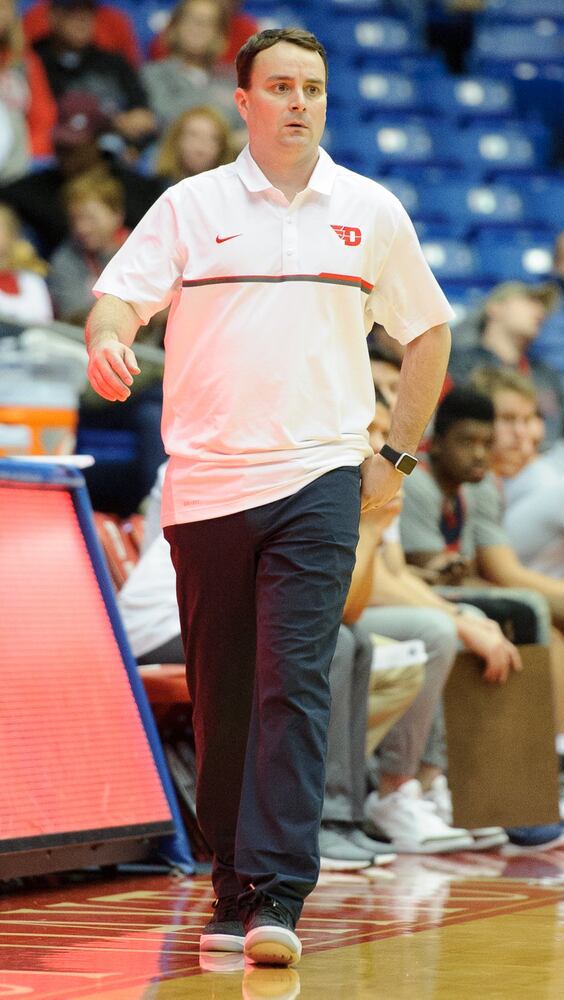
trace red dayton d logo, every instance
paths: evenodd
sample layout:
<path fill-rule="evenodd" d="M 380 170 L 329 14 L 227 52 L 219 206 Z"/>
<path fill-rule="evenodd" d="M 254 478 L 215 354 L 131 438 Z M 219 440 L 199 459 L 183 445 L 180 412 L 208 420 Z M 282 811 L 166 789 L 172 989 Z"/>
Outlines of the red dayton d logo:
<path fill-rule="evenodd" d="M 345 226 L 331 225 L 332 228 L 343 242 L 348 246 L 358 246 L 361 241 L 361 230 L 355 227 Z"/>

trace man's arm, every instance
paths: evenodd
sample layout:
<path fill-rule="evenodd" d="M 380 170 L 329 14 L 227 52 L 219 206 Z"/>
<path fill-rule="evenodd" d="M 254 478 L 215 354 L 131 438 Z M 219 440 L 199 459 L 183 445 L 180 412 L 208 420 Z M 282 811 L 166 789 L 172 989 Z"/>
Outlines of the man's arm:
<path fill-rule="evenodd" d="M 443 324 L 431 328 L 406 345 L 400 376 L 398 400 L 393 412 L 388 444 L 398 451 L 415 452 L 437 402 L 444 381 L 449 355 L 451 338 L 448 324 Z M 381 507 L 396 494 L 404 477 L 385 459 L 377 454 L 362 464 L 362 510 Z"/>
<path fill-rule="evenodd" d="M 372 593 L 371 604 L 397 605 L 440 610 L 452 617 L 458 638 L 465 647 L 484 659 L 484 679 L 489 682 L 505 683 L 512 669 L 518 671 L 523 669 L 518 649 L 505 638 L 497 623 L 485 618 L 478 618 L 461 612 L 457 605 L 444 599 L 436 593 L 424 582 L 414 577 L 406 565 L 401 547 L 398 543 L 386 543 L 376 557 L 377 561 L 374 573 L 377 584 Z"/>
<path fill-rule="evenodd" d="M 358 620 L 369 603 L 373 587 L 373 574 L 376 557 L 376 552 L 384 531 L 397 516 L 398 510 L 398 502 L 394 500 L 382 508 L 361 513 L 359 528 L 359 539 L 356 551 L 356 559 L 349 590 L 343 613 L 342 620 L 345 625 L 352 624 Z"/>
<path fill-rule="evenodd" d="M 499 544 L 488 546 L 479 546 L 477 550 L 477 565 L 480 576 L 496 586 L 505 587 L 521 587 L 536 591 L 545 597 L 550 607 L 555 624 L 562 626 L 564 622 L 564 581 L 555 579 L 525 567 L 519 560 L 513 549 L 508 545 Z"/>
<path fill-rule="evenodd" d="M 131 348 L 140 325 L 140 319 L 132 305 L 112 295 L 103 295 L 96 303 L 87 320 L 85 335 L 86 344 L 89 356 L 88 377 L 93 388 L 102 397 L 111 401 L 125 401 L 130 395 L 129 387 L 133 381 L 133 376 L 140 372 L 135 355 Z"/>

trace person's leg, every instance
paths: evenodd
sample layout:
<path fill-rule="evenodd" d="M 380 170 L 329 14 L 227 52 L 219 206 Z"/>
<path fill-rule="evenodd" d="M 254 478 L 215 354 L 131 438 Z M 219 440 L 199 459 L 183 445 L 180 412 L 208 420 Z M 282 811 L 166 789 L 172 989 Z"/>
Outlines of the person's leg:
<path fill-rule="evenodd" d="M 241 787 L 254 685 L 256 636 L 255 583 L 256 560 L 254 539 L 249 535 L 245 514 L 238 514 L 165 528 L 177 577 L 177 593 L 187 669 L 187 680 L 193 707 L 193 720 L 197 769 L 196 809 L 199 825 L 213 852 L 212 879 L 218 899 L 239 894 L 241 888 L 234 869 L 234 853 Z"/>
<path fill-rule="evenodd" d="M 358 625 L 340 626 L 336 650 L 330 666 L 329 679 L 331 694 L 331 712 L 328 732 L 325 792 L 322 817 L 324 821 L 346 822 L 361 821 L 365 794 L 364 750 L 366 727 L 366 705 L 372 655 L 372 645 L 368 635 Z"/>
<path fill-rule="evenodd" d="M 424 642 L 428 658 L 425 670 L 425 679 L 421 690 L 409 709 L 392 727 L 380 745 L 378 763 L 378 791 L 370 794 L 365 805 L 365 814 L 370 824 L 388 836 L 396 850 L 423 853 L 434 853 L 471 848 L 474 844 L 469 832 L 447 826 L 423 799 L 420 785 L 416 777 L 436 709 L 440 702 L 443 688 L 455 658 L 457 647 L 457 637 L 453 620 L 443 612 L 409 607 L 409 614 L 402 608 L 371 608 L 366 611 L 361 621 L 374 633 L 386 635 L 399 641 L 417 638 Z"/>
<path fill-rule="evenodd" d="M 365 752 L 368 762 L 372 761 L 375 749 L 379 746 L 386 734 L 414 701 L 423 686 L 425 675 L 424 665 L 416 663 L 407 666 L 389 667 L 372 671 L 369 683 L 368 714 Z"/>
<path fill-rule="evenodd" d="M 461 587 L 437 587 L 437 591 L 448 600 L 468 603 L 480 609 L 490 618 L 497 621 L 506 636 L 517 645 L 535 643 L 549 645 L 551 637 L 551 618 L 548 603 L 543 596 L 531 590 L 523 588 L 512 588 L 463 586 Z"/>
<path fill-rule="evenodd" d="M 402 607 L 374 607 L 366 610 L 360 621 L 372 632 L 382 634 L 400 641 L 417 638 L 424 642 L 427 655 L 424 683 L 417 697 L 404 715 L 397 721 L 384 738 L 379 748 L 380 789 L 382 794 L 392 791 L 403 781 L 416 775 L 432 723 L 436 707 L 440 701 L 443 688 L 455 658 L 457 647 L 457 639 L 455 626 L 451 618 L 442 612 L 429 609 L 409 608 L 409 613 Z"/>
<path fill-rule="evenodd" d="M 257 661 L 255 692 L 245 766 L 235 855 L 237 872 L 246 889 L 240 904 L 251 909 L 265 896 L 286 906 L 294 921 L 299 917 L 305 896 L 315 887 L 319 869 L 318 837 L 324 789 L 325 759 L 330 703 L 328 674 L 355 559 L 360 505 L 360 480 L 357 468 L 342 468 L 326 474 L 287 499 L 246 512 L 263 539 L 257 570 Z"/>

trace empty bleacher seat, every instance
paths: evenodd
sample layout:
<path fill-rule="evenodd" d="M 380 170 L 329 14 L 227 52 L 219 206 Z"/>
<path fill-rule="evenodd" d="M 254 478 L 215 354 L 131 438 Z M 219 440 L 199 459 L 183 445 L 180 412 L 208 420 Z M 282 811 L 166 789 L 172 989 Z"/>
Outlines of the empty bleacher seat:
<path fill-rule="evenodd" d="M 517 22 L 535 20 L 541 18 L 549 18 L 559 20 L 564 20 L 564 6 L 561 0 L 489 0 L 480 16 L 482 23 L 490 23 L 498 21 L 509 22 Z"/>
<path fill-rule="evenodd" d="M 523 224 L 526 219 L 526 210 L 524 201 L 517 187 L 506 184 L 486 184 L 463 180 L 446 181 L 442 180 L 432 184 L 420 185 L 420 199 L 427 212 L 435 218 L 443 219 L 458 225 L 468 232 L 485 221 L 491 225 L 500 224 L 506 226 Z"/>
<path fill-rule="evenodd" d="M 532 282 L 546 279 L 551 273 L 553 248 L 551 240 L 542 232 L 536 234 L 531 230 L 514 231 L 510 234 L 485 230 L 477 234 L 472 244 L 481 257 L 484 272 L 497 282 L 515 280 Z"/>
<path fill-rule="evenodd" d="M 422 249 L 426 259 L 434 274 L 440 280 L 449 281 L 463 279 L 467 281 L 478 280 L 482 277 L 482 269 L 480 257 L 476 248 L 472 247 L 462 240 L 449 239 L 422 241 Z"/>
<path fill-rule="evenodd" d="M 540 62 L 552 61 L 557 62 L 564 56 L 564 28 L 556 20 L 541 18 L 529 24 L 518 25 L 514 24 L 485 24 L 477 30 L 471 59 L 476 67 L 492 62 L 513 62 L 519 60 L 528 60 Z"/>
<path fill-rule="evenodd" d="M 478 124 L 468 125 L 459 131 L 456 141 L 459 155 L 468 166 L 480 166 L 492 176 L 501 171 L 533 171 L 537 168 L 545 166 L 548 158 L 549 142 L 549 134 L 547 129 L 539 123 L 527 123 L 511 122 L 488 125 Z"/>
<path fill-rule="evenodd" d="M 432 108 L 440 114 L 456 117 L 461 121 L 471 120 L 481 117 L 501 117 L 514 114 L 514 94 L 510 81 L 485 77 L 477 75 L 459 78 L 432 78 L 426 85 L 429 102 Z"/>
<path fill-rule="evenodd" d="M 409 25 L 400 19 L 388 17 L 352 18 L 324 18 L 318 22 L 315 17 L 308 18 L 308 22 L 317 33 L 329 52 L 353 54 L 361 60 L 374 55 L 395 56 L 403 56 L 421 51 L 421 40 L 415 36 Z"/>

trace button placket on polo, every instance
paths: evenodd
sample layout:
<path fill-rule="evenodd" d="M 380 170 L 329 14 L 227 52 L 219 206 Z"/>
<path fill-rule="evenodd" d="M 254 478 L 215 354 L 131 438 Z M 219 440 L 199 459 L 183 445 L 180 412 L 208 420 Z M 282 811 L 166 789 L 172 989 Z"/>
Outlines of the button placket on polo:
<path fill-rule="evenodd" d="M 284 214 L 282 226 L 282 273 L 295 273 L 299 272 L 298 237 L 297 214 L 293 205 L 291 205 Z"/>

